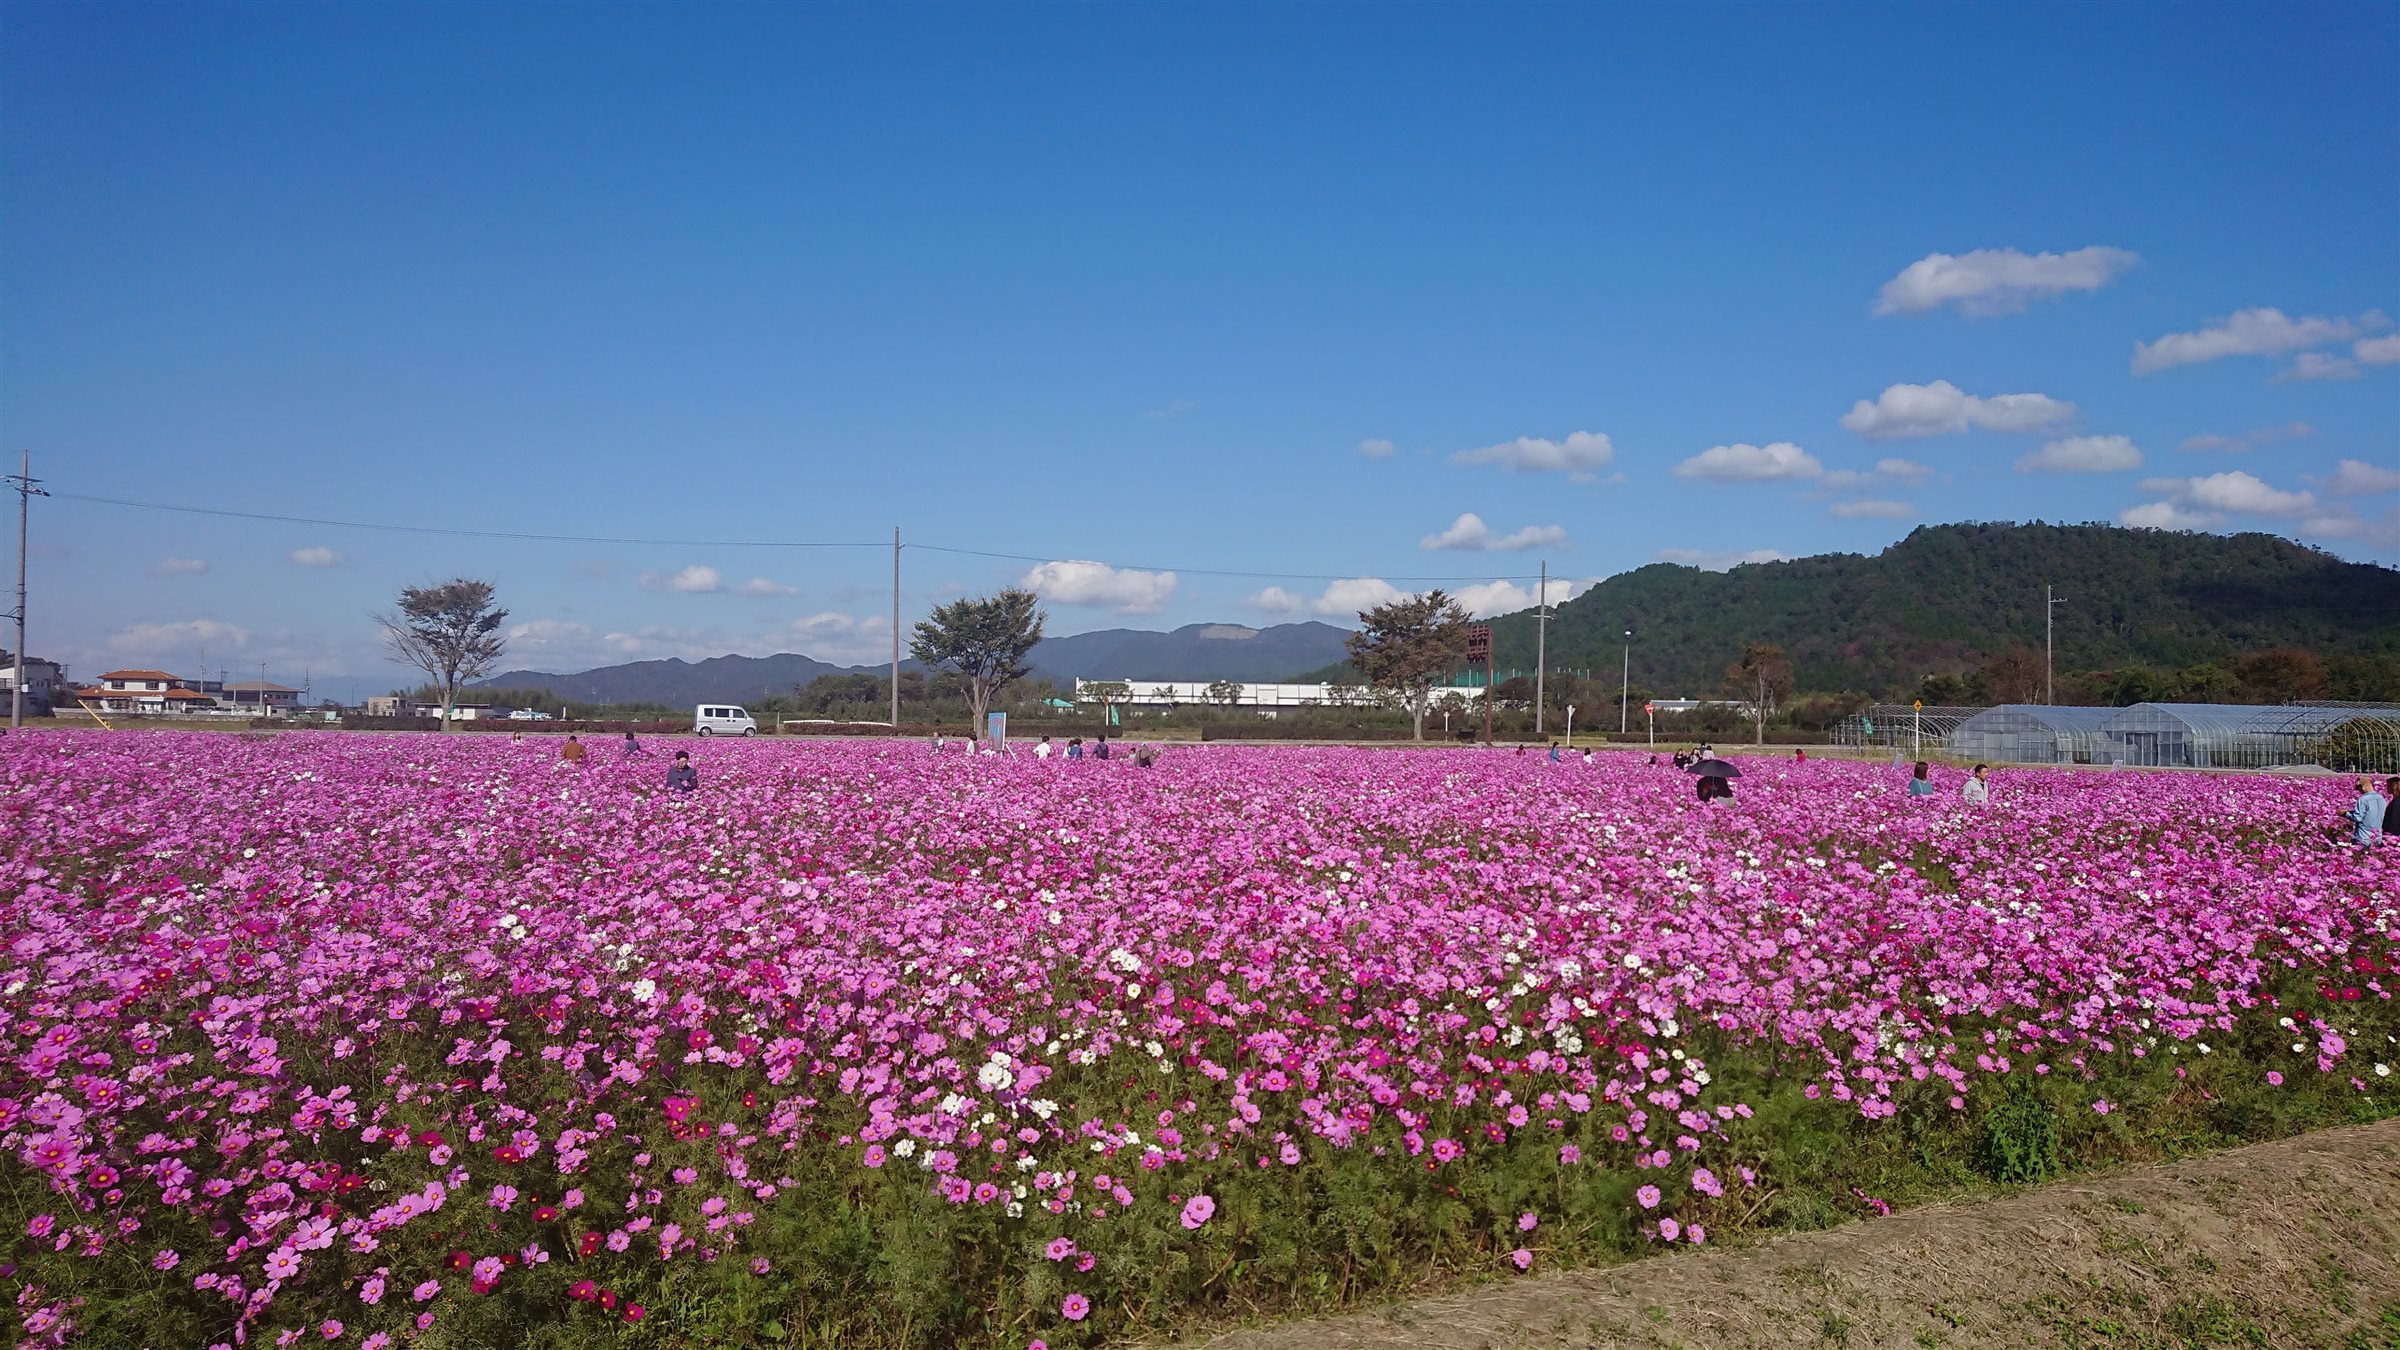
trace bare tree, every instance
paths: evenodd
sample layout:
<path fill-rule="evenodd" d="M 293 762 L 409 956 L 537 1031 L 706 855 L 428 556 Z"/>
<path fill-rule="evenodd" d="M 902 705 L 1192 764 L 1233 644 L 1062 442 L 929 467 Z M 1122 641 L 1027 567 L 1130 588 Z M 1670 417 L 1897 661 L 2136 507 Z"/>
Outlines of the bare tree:
<path fill-rule="evenodd" d="M 1754 744 L 1763 744 L 1764 724 L 1792 693 L 1794 684 L 1793 668 L 1783 650 L 1774 644 L 1754 643 L 1746 647 L 1740 660 L 1728 667 L 1724 678 L 1727 692 L 1750 706 L 1755 728 Z"/>
<path fill-rule="evenodd" d="M 964 598 L 936 608 L 928 619 L 917 623 L 911 641 L 911 654 L 930 669 L 948 667 L 965 678 L 973 725 L 970 734 L 981 737 L 988 709 L 1007 684 L 1029 673 L 1023 659 L 1041 639 L 1045 619 L 1032 592 L 1012 587 L 990 598 Z"/>
<path fill-rule="evenodd" d="M 1404 597 L 1359 613 L 1362 631 L 1344 640 L 1353 662 L 1376 690 L 1389 692 L 1411 715 L 1413 738 L 1423 740 L 1423 721 L 1433 688 L 1465 658 L 1468 616 L 1455 600 L 1438 588 L 1420 596 Z"/>
<path fill-rule="evenodd" d="M 460 683 L 490 675 L 505 650 L 505 638 L 496 632 L 509 613 L 494 606 L 495 589 L 489 582 L 458 578 L 437 586 L 405 588 L 398 597 L 396 613 L 375 616 L 384 631 L 386 645 L 395 659 L 425 672 L 442 693 L 441 729 L 448 730 Z"/>

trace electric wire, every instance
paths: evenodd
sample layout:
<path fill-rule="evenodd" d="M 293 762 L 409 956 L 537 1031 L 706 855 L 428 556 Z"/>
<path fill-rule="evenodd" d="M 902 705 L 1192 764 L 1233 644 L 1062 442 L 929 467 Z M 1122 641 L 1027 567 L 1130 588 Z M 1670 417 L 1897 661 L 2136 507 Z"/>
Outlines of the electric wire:
<path fill-rule="evenodd" d="M 354 521 L 137 500 L 59 491 L 55 499 L 125 508 L 261 522 L 427 536 L 458 537 L 507 541 L 694 548 L 883 549 L 894 547 L 890 541 L 685 539 L 629 536 L 583 535 Z M 1251 579 L 1337 582 L 1367 579 L 1359 574 L 1333 574 L 1178 567 L 1103 562 L 1104 566 L 1122 570 Z M 1073 560 L 905 541 L 901 548 L 961 556 L 1041 564 Z M 1380 576 L 1385 581 L 1416 582 L 1534 582 L 1536 576 L 1454 575 Z"/>

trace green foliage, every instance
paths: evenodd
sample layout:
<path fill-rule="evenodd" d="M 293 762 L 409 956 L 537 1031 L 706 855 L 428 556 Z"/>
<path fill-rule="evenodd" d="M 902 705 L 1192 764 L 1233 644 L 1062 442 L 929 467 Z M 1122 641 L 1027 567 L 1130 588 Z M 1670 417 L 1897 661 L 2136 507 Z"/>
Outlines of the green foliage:
<path fill-rule="evenodd" d="M 2060 1123 L 2057 1111 L 2038 1091 L 2021 1083 L 2003 1092 L 1984 1114 L 1975 1152 L 1975 1165 L 1982 1174 L 1997 1182 L 2022 1184 L 2043 1181 L 2060 1171 Z"/>
<path fill-rule="evenodd" d="M 2068 600 L 2056 611 L 2056 657 L 2063 697 L 2068 673 L 2146 665 L 2168 670 L 2231 661 L 2241 652 L 2300 647 L 2323 655 L 2327 698 L 2391 697 L 2351 689 L 2400 690 L 2400 631 L 2400 589 L 2392 569 L 2356 563 L 2265 534 L 2219 536 L 2084 525 L 1957 524 L 1922 527 L 1877 556 L 1833 554 L 1709 573 L 1664 563 L 1615 576 L 1554 610 L 1546 647 L 1552 666 L 1616 670 L 1623 628 L 1637 631 L 1632 657 L 1637 680 L 1673 694 L 1704 691 L 1749 641 L 1772 642 L 1787 650 L 1804 691 L 1863 687 L 1886 694 L 1910 688 L 1928 673 L 1973 671 L 2010 648 L 2043 649 L 2043 583 Z M 1535 621 L 1531 611 L 1494 620 L 1497 662 L 1504 668 L 1534 664 Z M 2344 655 L 2387 657 L 2383 662 L 2344 663 Z"/>

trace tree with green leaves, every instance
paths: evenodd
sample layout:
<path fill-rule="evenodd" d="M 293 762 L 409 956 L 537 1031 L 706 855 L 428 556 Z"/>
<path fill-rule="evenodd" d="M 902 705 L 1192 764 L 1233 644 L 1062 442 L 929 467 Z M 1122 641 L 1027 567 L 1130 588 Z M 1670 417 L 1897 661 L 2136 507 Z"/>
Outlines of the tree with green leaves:
<path fill-rule="evenodd" d="M 1243 684 L 1227 679 L 1217 679 L 1208 685 L 1205 692 L 1207 698 L 1210 703 L 1229 708 L 1238 704 L 1243 694 Z"/>
<path fill-rule="evenodd" d="M 1752 643 L 1746 647 L 1741 658 L 1727 669 L 1724 680 L 1727 692 L 1749 706 L 1755 729 L 1754 745 L 1763 745 L 1764 724 L 1791 695 L 1794 687 L 1793 667 L 1781 647 L 1767 643 Z"/>
<path fill-rule="evenodd" d="M 1410 713 L 1414 740 L 1423 741 L 1423 721 L 1434 688 L 1463 662 L 1467 645 L 1468 616 L 1456 600 L 1438 588 L 1419 596 L 1403 597 L 1358 613 L 1362 630 L 1344 640 L 1352 660 L 1373 689 L 1386 692 Z"/>
<path fill-rule="evenodd" d="M 505 649 L 505 637 L 497 631 L 509 612 L 494 605 L 495 589 L 491 583 L 460 577 L 439 585 L 403 589 L 394 613 L 375 616 L 383 629 L 386 646 L 396 660 L 425 672 L 439 691 L 442 705 L 441 730 L 448 731 L 460 684 L 492 673 Z"/>
<path fill-rule="evenodd" d="M 1128 681 L 1103 681 L 1085 680 L 1078 686 L 1076 698 L 1080 701 L 1088 700 L 1100 703 L 1102 725 L 1115 725 L 1110 710 L 1115 706 L 1129 702 L 1133 694 L 1133 686 Z"/>
<path fill-rule="evenodd" d="M 911 654 L 928 668 L 954 670 L 965 682 L 974 734 L 980 736 L 987 712 L 999 694 L 1011 682 L 1029 673 L 1024 659 L 1042 637 L 1045 620 L 1034 592 L 1012 587 L 988 598 L 964 598 L 936 608 L 929 618 L 916 624 L 911 641 Z"/>

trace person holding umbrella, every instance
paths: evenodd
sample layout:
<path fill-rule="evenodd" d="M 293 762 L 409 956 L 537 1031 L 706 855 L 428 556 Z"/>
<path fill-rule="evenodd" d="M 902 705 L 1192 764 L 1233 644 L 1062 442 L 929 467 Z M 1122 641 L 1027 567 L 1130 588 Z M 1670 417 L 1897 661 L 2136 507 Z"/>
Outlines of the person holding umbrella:
<path fill-rule="evenodd" d="M 1725 760 L 1713 757 L 1698 758 L 1689 766 L 1687 771 L 1699 776 L 1697 788 L 1698 799 L 1704 803 L 1719 799 L 1732 799 L 1735 795 L 1730 780 L 1741 775 L 1741 770 L 1735 765 Z"/>

